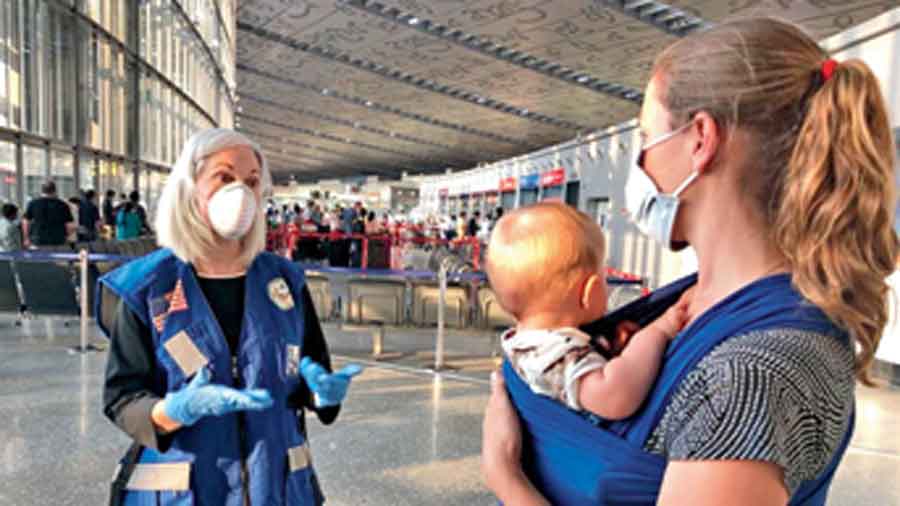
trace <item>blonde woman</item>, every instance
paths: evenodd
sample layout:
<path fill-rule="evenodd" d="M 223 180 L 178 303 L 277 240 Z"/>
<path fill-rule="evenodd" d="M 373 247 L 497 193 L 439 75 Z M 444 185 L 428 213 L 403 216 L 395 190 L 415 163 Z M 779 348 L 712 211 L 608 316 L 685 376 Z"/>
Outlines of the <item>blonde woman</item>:
<path fill-rule="evenodd" d="M 699 274 L 663 288 L 593 327 L 609 329 L 625 318 L 645 324 L 693 285 L 686 328 L 672 341 L 649 399 L 635 416 L 624 422 L 589 421 L 522 390 L 520 380 L 506 368 L 503 377 L 496 377 L 484 424 L 483 470 L 489 486 L 507 506 L 615 504 L 706 505 L 824 505 L 830 483 L 853 431 L 855 380 L 867 382 L 869 366 L 887 319 L 887 277 L 893 270 L 899 247 L 892 225 L 895 202 L 894 151 L 884 101 L 875 76 L 861 60 L 837 62 L 795 26 L 771 19 L 749 19 L 722 24 L 679 40 L 656 58 L 639 120 L 642 146 L 626 192 L 637 225 L 668 248 L 679 249 L 691 244 L 698 256 Z"/>
<path fill-rule="evenodd" d="M 135 441 L 121 465 L 112 490 L 112 504 L 277 504 L 320 505 L 324 501 L 312 467 L 303 411 L 312 409 L 323 423 L 333 423 L 358 365 L 331 374 L 329 354 L 301 271 L 286 260 L 265 252 L 265 223 L 261 203 L 271 190 L 271 178 L 264 157 L 256 144 L 232 130 L 212 129 L 199 132 L 187 142 L 161 194 L 156 221 L 157 238 L 163 249 L 121 267 L 100 280 L 101 299 L 116 308 L 102 308 L 97 319 L 111 340 L 103 397 L 105 414 Z"/>

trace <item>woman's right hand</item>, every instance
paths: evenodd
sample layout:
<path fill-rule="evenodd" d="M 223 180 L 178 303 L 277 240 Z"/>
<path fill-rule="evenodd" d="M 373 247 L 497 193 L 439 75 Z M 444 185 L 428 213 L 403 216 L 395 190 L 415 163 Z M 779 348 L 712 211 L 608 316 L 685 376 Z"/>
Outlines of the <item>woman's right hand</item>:
<path fill-rule="evenodd" d="M 255 410 L 265 410 L 272 406 L 273 400 L 269 392 L 262 389 L 249 389 L 239 390 L 221 385 L 210 384 L 210 371 L 204 367 L 199 370 L 189 384 L 180 390 L 166 395 L 160 407 L 153 411 L 160 411 L 170 420 L 175 422 L 181 426 L 191 426 L 204 416 L 217 416 L 238 411 Z M 162 429 L 172 430 L 164 424 L 157 423 Z"/>
<path fill-rule="evenodd" d="M 521 465 L 521 456 L 522 438 L 520 421 L 507 393 L 504 380 L 500 372 L 496 371 L 491 374 L 491 393 L 488 402 L 483 423 L 482 473 L 489 489 L 507 506 L 549 506 L 548 502 L 537 492 L 524 474 Z"/>

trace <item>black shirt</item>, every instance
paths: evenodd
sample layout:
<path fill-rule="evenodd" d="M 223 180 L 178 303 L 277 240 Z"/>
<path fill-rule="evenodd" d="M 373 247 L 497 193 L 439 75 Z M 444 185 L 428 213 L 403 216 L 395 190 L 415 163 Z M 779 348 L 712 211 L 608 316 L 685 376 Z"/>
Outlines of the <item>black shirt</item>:
<path fill-rule="evenodd" d="M 106 225 L 112 226 L 116 226 L 115 213 L 115 207 L 112 200 L 106 197 L 103 204 L 103 217 Z"/>
<path fill-rule="evenodd" d="M 232 356 L 236 353 L 241 332 L 244 310 L 245 276 L 227 279 L 202 278 L 198 276 L 197 279 L 200 287 L 227 340 Z"/>
<path fill-rule="evenodd" d="M 31 222 L 29 232 L 31 242 L 36 246 L 45 245 L 62 245 L 66 243 L 66 224 L 74 221 L 70 208 L 66 203 L 55 197 L 41 197 L 31 201 L 28 205 L 24 218 Z"/>
<path fill-rule="evenodd" d="M 96 205 L 92 202 L 86 199 L 82 199 L 79 206 L 79 225 L 86 229 L 85 233 L 92 234 L 96 229 L 96 224 L 100 219 L 99 211 Z"/>
<path fill-rule="evenodd" d="M 472 237 L 476 236 L 480 228 L 476 219 L 474 218 L 470 218 L 467 224 L 467 230 L 466 234 Z"/>
<path fill-rule="evenodd" d="M 122 430 L 142 446 L 165 451 L 171 442 L 171 436 L 157 433 L 150 417 L 152 408 L 166 393 L 166 386 L 157 384 L 157 367 L 152 332 L 125 303 L 120 300 L 116 302 L 116 315 L 108 325 L 111 339 L 103 394 L 104 414 Z M 226 336 L 239 336 L 243 312 L 245 283 L 242 277 L 233 279 L 198 279 L 203 293 Z M 304 287 L 301 295 L 305 326 L 301 357 L 309 357 L 331 371 L 330 356 L 309 291 Z M 336 419 L 340 406 L 315 408 L 311 394 L 303 381 L 288 399 L 288 406 L 295 409 L 313 409 L 323 423 L 330 424 Z M 229 337 L 229 345 L 234 353 L 235 347 Z"/>

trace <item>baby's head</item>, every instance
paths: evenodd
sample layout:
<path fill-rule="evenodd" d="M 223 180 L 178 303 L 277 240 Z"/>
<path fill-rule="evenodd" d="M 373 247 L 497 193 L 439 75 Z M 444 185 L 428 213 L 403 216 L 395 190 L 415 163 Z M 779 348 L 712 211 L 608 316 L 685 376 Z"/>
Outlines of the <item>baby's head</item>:
<path fill-rule="evenodd" d="M 602 316 L 606 310 L 606 284 L 604 270 L 605 241 L 601 228 L 586 215 L 565 204 L 556 202 L 545 202 L 514 210 L 500 219 L 492 232 L 486 255 L 486 271 L 491 285 L 501 306 L 520 321 L 536 314 L 556 314 L 577 320 L 575 324 L 586 323 Z"/>

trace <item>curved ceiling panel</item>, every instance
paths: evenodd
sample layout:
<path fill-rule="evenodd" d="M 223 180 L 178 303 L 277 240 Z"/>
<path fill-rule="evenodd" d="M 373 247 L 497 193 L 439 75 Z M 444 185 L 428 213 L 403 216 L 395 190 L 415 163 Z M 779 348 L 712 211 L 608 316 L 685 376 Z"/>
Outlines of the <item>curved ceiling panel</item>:
<path fill-rule="evenodd" d="M 301 180 L 362 174 L 398 176 L 403 172 L 437 172 L 520 155 L 636 116 L 654 55 L 679 37 L 728 18 L 769 14 L 797 22 L 820 39 L 900 5 L 900 1 L 840 0 L 675 0 L 665 3 L 648 0 L 322 0 L 243 0 L 238 7 L 238 84 L 240 129 L 260 141 L 276 172 L 289 173 Z"/>

